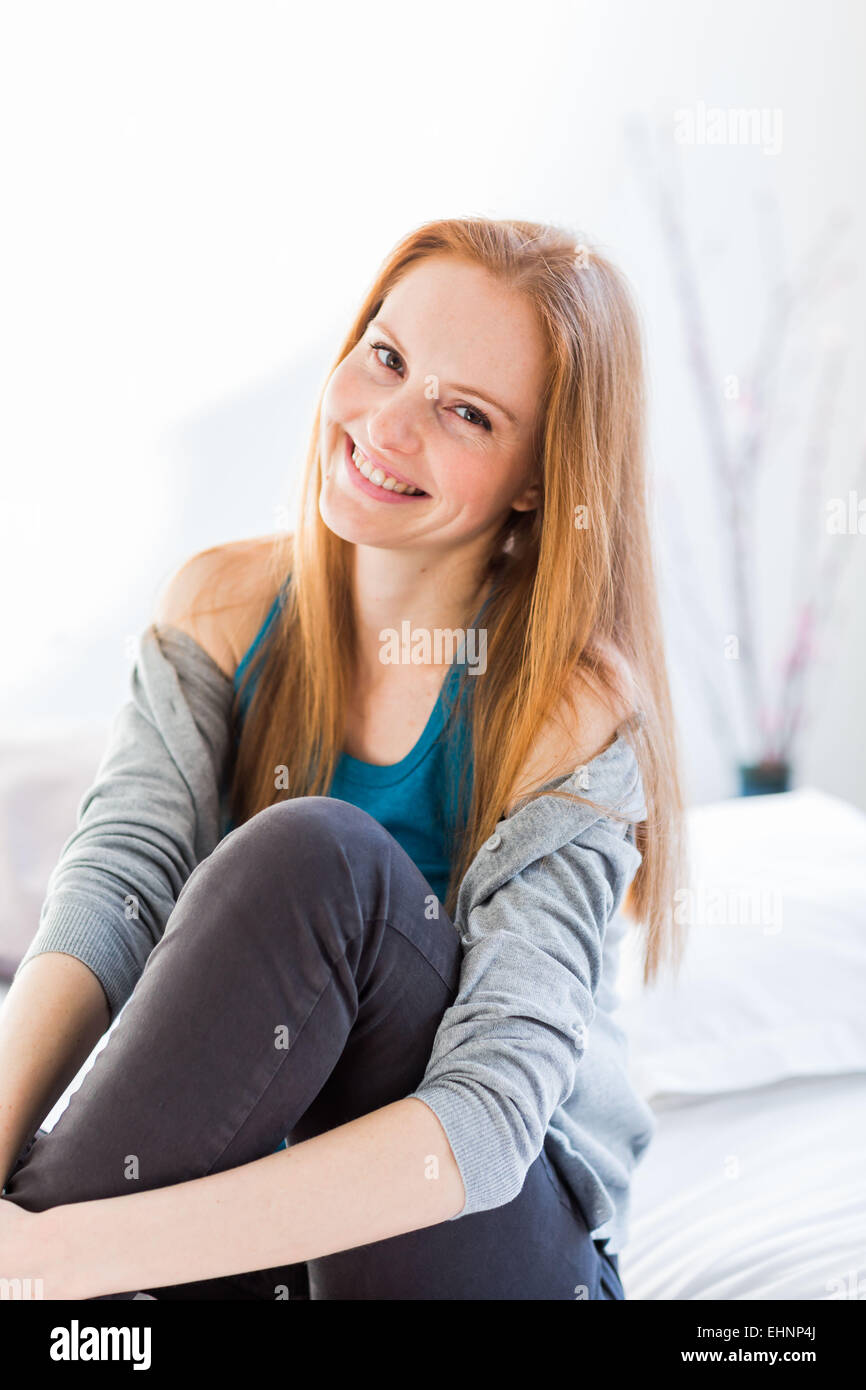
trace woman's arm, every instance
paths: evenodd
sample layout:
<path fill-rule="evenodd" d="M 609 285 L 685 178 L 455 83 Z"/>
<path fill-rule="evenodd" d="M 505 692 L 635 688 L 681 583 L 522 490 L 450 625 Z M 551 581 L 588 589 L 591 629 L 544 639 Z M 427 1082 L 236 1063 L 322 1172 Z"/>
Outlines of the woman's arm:
<path fill-rule="evenodd" d="M 141 659 L 131 678 L 132 696 L 118 713 L 94 779 L 79 803 L 75 826 L 50 877 L 36 933 L 19 965 L 0 1014 L 0 1186 L 4 1185 L 22 1146 L 78 1071 L 130 995 L 189 875 L 218 839 L 219 778 L 227 745 L 232 683 L 203 649 L 179 632 L 166 635 L 163 645 L 145 634 Z"/>
<path fill-rule="evenodd" d="M 16 971 L 16 978 L 36 955 L 59 951 L 74 956 L 91 970 L 104 989 L 112 1022 L 131 995 L 153 948 L 161 938 L 182 888 L 198 863 L 212 852 L 220 838 L 221 782 L 229 748 L 233 682 L 210 655 L 182 630 L 152 624 L 141 634 L 130 680 L 130 697 L 118 711 L 94 778 L 79 802 L 75 825 L 50 876 L 36 934 Z M 159 613 L 171 610 L 166 600 Z"/>
<path fill-rule="evenodd" d="M 95 777 L 79 803 L 76 824 L 50 877 L 37 931 L 22 959 L 0 1013 L 0 1188 L 4 1185 L 21 1148 L 73 1078 L 129 997 L 191 871 L 218 841 L 219 784 L 227 748 L 232 683 L 213 620 L 200 619 L 204 648 L 184 634 L 185 614 L 199 602 L 203 610 L 219 579 L 222 593 L 229 579 L 220 577 L 224 553 L 238 549 L 228 545 L 193 556 L 171 580 L 157 605 L 157 622 L 180 628 L 156 643 L 147 630 L 131 681 L 131 696 L 116 716 Z"/>
<path fill-rule="evenodd" d="M 13 982 L 0 1010 L 0 1189 L 5 1183 L 22 1147 L 71 1082 L 109 1026 L 109 1007 L 102 985 L 89 967 L 73 956 L 56 952 L 48 952 L 33 957 Z"/>
<path fill-rule="evenodd" d="M 236 1274 L 309 1260 L 438 1224 L 459 1214 L 465 1202 L 463 1183 L 444 1131 L 432 1110 L 416 1098 L 405 1098 L 302 1143 L 222 1173 L 150 1191 L 56 1207 L 31 1217 L 27 1248 L 16 1247 L 17 1268 L 44 1274 L 46 1298 L 85 1299 Z M 0 1223 L 0 1266 L 4 1266 L 4 1227 Z"/>

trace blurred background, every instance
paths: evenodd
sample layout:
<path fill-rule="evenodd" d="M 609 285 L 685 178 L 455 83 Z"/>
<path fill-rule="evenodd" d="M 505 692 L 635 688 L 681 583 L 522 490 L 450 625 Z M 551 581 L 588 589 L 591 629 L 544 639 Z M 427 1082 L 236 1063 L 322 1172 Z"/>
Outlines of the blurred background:
<path fill-rule="evenodd" d="M 410 228 L 434 216 L 477 214 L 551 220 L 582 232 L 625 269 L 641 306 L 650 368 L 651 455 L 660 579 L 688 795 L 696 803 L 738 794 L 744 765 L 783 762 L 791 787 L 809 782 L 865 808 L 866 524 L 862 133 L 866 126 L 866 8 L 833 0 L 815 8 L 793 0 L 660 0 L 655 3 L 443 3 L 389 10 L 359 4 L 306 7 L 282 3 L 42 3 L 5 10 L 0 61 L 3 192 L 0 551 L 3 633 L 0 733 L 7 763 L 38 740 L 97 751 L 128 688 L 133 638 L 149 623 L 158 587 L 195 550 L 288 525 L 317 395 L 348 320 L 386 251 Z"/>

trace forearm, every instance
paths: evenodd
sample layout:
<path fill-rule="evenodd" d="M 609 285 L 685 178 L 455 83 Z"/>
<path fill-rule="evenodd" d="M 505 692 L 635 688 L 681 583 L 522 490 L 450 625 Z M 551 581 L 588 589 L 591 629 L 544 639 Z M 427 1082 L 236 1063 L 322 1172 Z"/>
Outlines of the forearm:
<path fill-rule="evenodd" d="M 465 1201 L 462 1178 L 437 1115 L 421 1101 L 410 1096 L 307 1141 L 225 1172 L 154 1190 L 59 1207 L 43 1214 L 59 1247 L 71 1252 L 66 1284 L 69 1297 L 84 1298 L 202 1280 L 305 1261 L 434 1225 L 457 1215 Z"/>
<path fill-rule="evenodd" d="M 12 984 L 0 1009 L 0 1188 L 5 1182 L 21 1148 L 68 1086 L 110 1024 L 109 1006 L 100 982 L 87 965 L 76 958 L 60 952 L 45 952 L 30 959 Z"/>

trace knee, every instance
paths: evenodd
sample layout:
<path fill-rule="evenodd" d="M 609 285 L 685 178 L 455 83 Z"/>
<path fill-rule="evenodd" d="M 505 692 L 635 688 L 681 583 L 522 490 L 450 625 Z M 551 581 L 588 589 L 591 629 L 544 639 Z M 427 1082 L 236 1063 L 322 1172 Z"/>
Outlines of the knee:
<path fill-rule="evenodd" d="M 239 920 L 246 924 L 242 935 L 249 939 L 273 926 L 282 940 L 292 911 L 332 893 L 352 902 L 358 883 L 383 852 L 389 833 L 370 814 L 349 803 L 326 797 L 304 797 L 278 802 L 254 815 L 223 838 L 208 857 L 199 863 L 185 884 L 164 933 L 172 939 L 181 930 L 187 943 L 200 935 L 212 950 L 215 934 L 237 941 Z"/>
<path fill-rule="evenodd" d="M 363 809 L 340 799 L 323 796 L 307 796 L 280 801 L 259 812 L 220 841 L 210 858 L 225 864 L 230 860 L 244 865 L 253 874 L 268 865 L 303 865 L 306 873 L 326 875 L 335 858 L 350 859 L 357 851 L 368 856 L 390 838 L 384 827 Z"/>

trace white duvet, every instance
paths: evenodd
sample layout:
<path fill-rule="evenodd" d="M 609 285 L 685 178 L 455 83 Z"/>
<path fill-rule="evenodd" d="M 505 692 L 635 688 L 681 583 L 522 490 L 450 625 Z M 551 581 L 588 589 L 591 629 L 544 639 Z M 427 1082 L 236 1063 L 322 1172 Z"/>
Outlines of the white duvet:
<path fill-rule="evenodd" d="M 633 1173 L 629 1239 L 619 1258 L 626 1298 L 645 1300 L 795 1300 L 866 1299 L 866 815 L 859 809 L 813 787 L 791 793 L 730 800 L 688 811 L 694 889 L 689 902 L 715 904 L 715 913 L 697 912 L 690 924 L 682 973 L 674 984 L 668 975 L 649 991 L 640 987 L 638 938 L 627 935 L 619 981 L 633 1080 L 658 1117 L 658 1132 Z M 763 905 L 753 920 L 738 911 L 744 900 Z"/>
<path fill-rule="evenodd" d="M 790 1079 L 764 1087 L 710 1097 L 680 1097 L 652 1102 L 659 1121 L 658 1132 L 633 1177 L 630 1239 L 620 1258 L 620 1269 L 627 1300 L 793 1300 L 866 1299 L 866 1075 Z"/>

